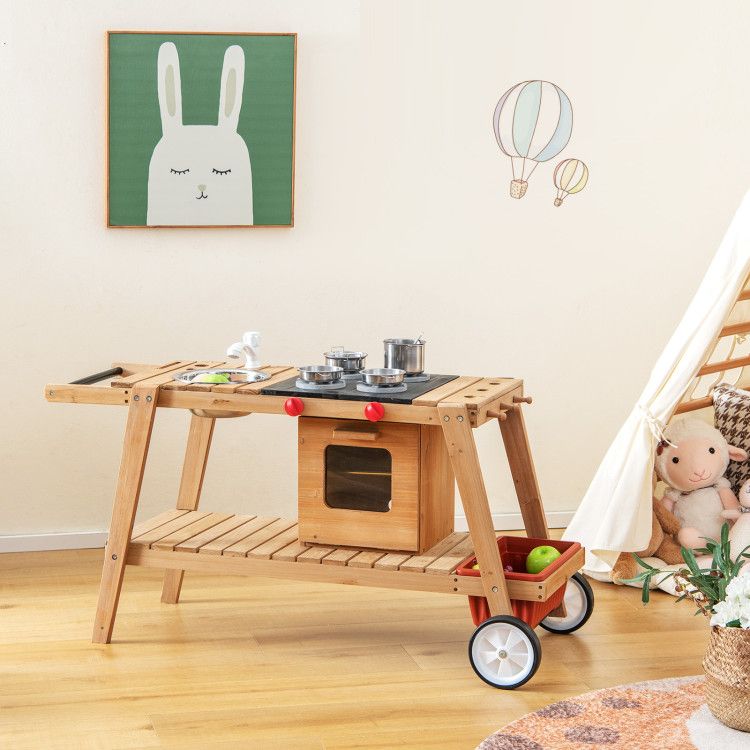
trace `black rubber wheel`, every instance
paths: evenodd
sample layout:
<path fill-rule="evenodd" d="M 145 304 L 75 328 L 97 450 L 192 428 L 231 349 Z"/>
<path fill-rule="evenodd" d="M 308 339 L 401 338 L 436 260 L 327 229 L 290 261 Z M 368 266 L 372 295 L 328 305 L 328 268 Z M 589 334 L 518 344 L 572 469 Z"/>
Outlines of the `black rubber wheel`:
<path fill-rule="evenodd" d="M 486 683 L 496 688 L 510 690 L 521 686 L 533 677 L 541 662 L 541 647 L 538 637 L 532 628 L 520 619 L 510 616 L 502 615 L 490 618 L 478 626 L 471 638 L 468 647 L 469 661 L 476 674 Z"/>
<path fill-rule="evenodd" d="M 555 634 L 570 634 L 582 627 L 588 620 L 593 612 L 594 604 L 594 593 L 589 583 L 581 573 L 575 573 L 568 581 L 564 600 L 568 614 L 564 618 L 548 617 L 540 622 L 540 627 Z"/>

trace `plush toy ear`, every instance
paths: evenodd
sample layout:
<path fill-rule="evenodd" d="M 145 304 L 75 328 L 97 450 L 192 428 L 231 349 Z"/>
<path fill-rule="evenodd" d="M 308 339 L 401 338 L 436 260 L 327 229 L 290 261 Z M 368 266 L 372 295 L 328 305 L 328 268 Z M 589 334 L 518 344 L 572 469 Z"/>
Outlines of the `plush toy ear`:
<path fill-rule="evenodd" d="M 728 451 L 730 460 L 738 462 L 744 462 L 748 460 L 749 456 L 747 452 L 741 448 L 732 445 L 728 445 Z"/>

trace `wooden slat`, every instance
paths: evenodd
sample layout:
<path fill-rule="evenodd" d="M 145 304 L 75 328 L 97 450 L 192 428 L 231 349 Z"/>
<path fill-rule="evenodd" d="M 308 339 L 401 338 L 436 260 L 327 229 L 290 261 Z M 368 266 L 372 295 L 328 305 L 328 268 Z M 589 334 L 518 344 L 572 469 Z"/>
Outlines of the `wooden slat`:
<path fill-rule="evenodd" d="M 498 399 L 516 389 L 523 382 L 516 379 L 499 377 L 497 378 L 483 378 L 463 389 L 453 393 L 442 401 L 443 404 L 451 403 L 461 405 L 471 409 L 478 409 L 487 404 Z"/>
<path fill-rule="evenodd" d="M 195 363 L 195 360 L 175 360 L 158 366 L 155 370 L 151 370 L 116 379 L 111 381 L 111 387 L 128 388 L 136 384 L 153 385 L 152 379 L 158 376 L 173 372 L 177 370 L 184 369 Z"/>
<path fill-rule="evenodd" d="M 415 572 L 424 571 L 427 566 L 462 542 L 467 536 L 466 532 L 454 532 L 427 551 L 421 555 L 414 556 L 405 561 L 399 566 L 399 570 Z"/>
<path fill-rule="evenodd" d="M 680 403 L 675 409 L 675 414 L 679 414 L 713 406 L 713 400 L 712 396 L 709 396 Z"/>
<path fill-rule="evenodd" d="M 298 556 L 308 550 L 308 546 L 296 540 L 287 546 L 272 554 L 272 559 L 275 560 L 289 562 L 295 562 Z"/>
<path fill-rule="evenodd" d="M 322 558 L 322 564 L 333 565 L 347 565 L 352 558 L 360 552 L 356 549 L 348 548 L 340 548 Z"/>
<path fill-rule="evenodd" d="M 181 543 L 204 531 L 213 527 L 230 518 L 232 514 L 210 513 L 208 515 L 174 532 L 152 544 L 153 549 L 171 550 L 176 548 Z"/>
<path fill-rule="evenodd" d="M 439 557 L 425 568 L 425 573 L 432 574 L 449 574 L 454 572 L 457 566 L 474 552 L 473 543 L 468 533 L 463 540 L 445 554 Z"/>
<path fill-rule="evenodd" d="M 719 338 L 741 334 L 750 333 L 750 322 L 742 322 L 723 327 L 719 334 Z"/>
<path fill-rule="evenodd" d="M 380 551 L 367 550 L 358 553 L 348 561 L 347 566 L 355 568 L 372 568 L 378 560 L 386 556 L 387 553 Z"/>
<path fill-rule="evenodd" d="M 45 388 L 45 397 L 47 401 L 54 403 L 80 403 L 102 405 L 114 405 L 118 406 L 127 405 L 130 400 L 130 389 L 125 388 L 117 389 L 106 386 L 59 384 L 47 384 Z"/>
<path fill-rule="evenodd" d="M 740 292 L 740 294 L 738 297 L 738 301 L 743 301 L 750 300 L 750 289 L 745 289 Z"/>
<path fill-rule="evenodd" d="M 149 546 L 172 533 L 208 515 L 208 511 L 191 511 L 169 522 L 140 535 L 132 540 L 135 544 Z"/>
<path fill-rule="evenodd" d="M 316 546 L 311 547 L 305 552 L 298 556 L 297 562 L 319 564 L 325 556 L 334 552 L 336 547 Z"/>
<path fill-rule="evenodd" d="M 131 540 L 153 529 L 154 529 L 187 513 L 187 510 L 174 509 L 163 512 L 158 515 L 145 520 L 135 526 L 131 535 Z"/>
<path fill-rule="evenodd" d="M 225 549 L 247 537 L 253 533 L 277 520 L 271 517 L 256 516 L 251 520 L 232 530 L 197 549 L 200 554 L 221 555 Z"/>
<path fill-rule="evenodd" d="M 295 522 L 285 519 L 280 519 L 276 518 L 273 522 L 256 532 L 225 549 L 222 554 L 225 556 L 246 556 L 248 552 L 293 526 Z"/>
<path fill-rule="evenodd" d="M 697 376 L 700 376 L 714 373 L 727 371 L 748 366 L 750 365 L 750 356 L 740 357 L 742 358 L 724 360 L 711 363 L 705 365 L 699 369 Z"/>
<path fill-rule="evenodd" d="M 453 394 L 466 388 L 478 382 L 482 378 L 473 376 L 461 376 L 432 390 L 414 399 L 412 403 L 416 405 L 429 406 L 435 406 L 441 401 L 446 399 Z"/>
<path fill-rule="evenodd" d="M 211 390 L 216 393 L 234 393 L 241 389 L 245 390 L 250 386 L 258 386 L 261 388 L 269 384 L 292 377 L 292 370 L 291 366 L 285 365 L 283 366 L 264 366 L 259 369 L 263 372 L 268 374 L 272 377 L 264 381 L 254 384 L 231 383 L 227 384 L 215 384 Z M 281 373 L 287 373 L 285 377 L 277 378 Z"/>
<path fill-rule="evenodd" d="M 388 553 L 374 563 L 373 568 L 379 570 L 397 571 L 400 565 L 408 560 L 412 555 L 401 553 Z"/>
<path fill-rule="evenodd" d="M 306 560 L 308 564 L 252 558 L 196 554 L 186 552 L 154 550 L 138 545 L 131 545 L 128 554 L 128 564 L 164 569 L 175 568 L 187 571 L 195 571 L 207 575 L 247 575 L 303 581 L 314 581 L 407 590 L 431 591 L 462 595 L 483 595 L 482 578 L 470 576 L 441 576 L 418 573 L 315 564 L 317 560 Z M 508 588 L 513 598 L 535 601 L 538 597 L 538 589 L 530 590 L 527 583 L 524 590 L 511 582 Z M 331 552 L 334 548 L 324 548 Z"/>
<path fill-rule="evenodd" d="M 253 520 L 256 516 L 238 515 L 233 515 L 223 522 L 187 539 L 175 546 L 175 550 L 195 552 L 205 545 L 211 542 L 247 522 Z"/>
<path fill-rule="evenodd" d="M 280 551 L 293 542 L 298 541 L 299 533 L 296 522 L 293 526 L 256 547 L 248 552 L 248 557 L 258 558 L 271 559 L 274 553 Z"/>

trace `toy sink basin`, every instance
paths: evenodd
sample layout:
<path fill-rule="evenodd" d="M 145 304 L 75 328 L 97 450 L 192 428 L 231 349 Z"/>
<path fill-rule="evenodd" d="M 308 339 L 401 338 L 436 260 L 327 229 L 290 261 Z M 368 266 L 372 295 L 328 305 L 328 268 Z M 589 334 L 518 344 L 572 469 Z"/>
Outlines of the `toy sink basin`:
<path fill-rule="evenodd" d="M 239 369 L 222 368 L 209 368 L 207 369 L 191 370 L 180 372 L 174 376 L 174 380 L 180 382 L 189 384 L 194 383 L 219 384 L 225 381 L 214 383 L 209 380 L 204 380 L 205 376 L 216 375 L 224 375 L 229 379 L 225 382 L 240 384 L 259 382 L 266 380 L 271 376 L 267 373 L 249 369 L 237 368 Z"/>

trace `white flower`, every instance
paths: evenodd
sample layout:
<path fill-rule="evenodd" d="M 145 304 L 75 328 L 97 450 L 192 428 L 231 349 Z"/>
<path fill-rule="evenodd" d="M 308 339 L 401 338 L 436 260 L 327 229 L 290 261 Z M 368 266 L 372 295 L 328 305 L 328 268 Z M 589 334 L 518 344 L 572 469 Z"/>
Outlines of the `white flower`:
<path fill-rule="evenodd" d="M 750 576 L 743 575 L 735 578 L 727 585 L 725 599 L 713 606 L 713 615 L 710 622 L 711 625 L 726 626 L 728 622 L 739 621 L 741 628 L 750 629 Z"/>

